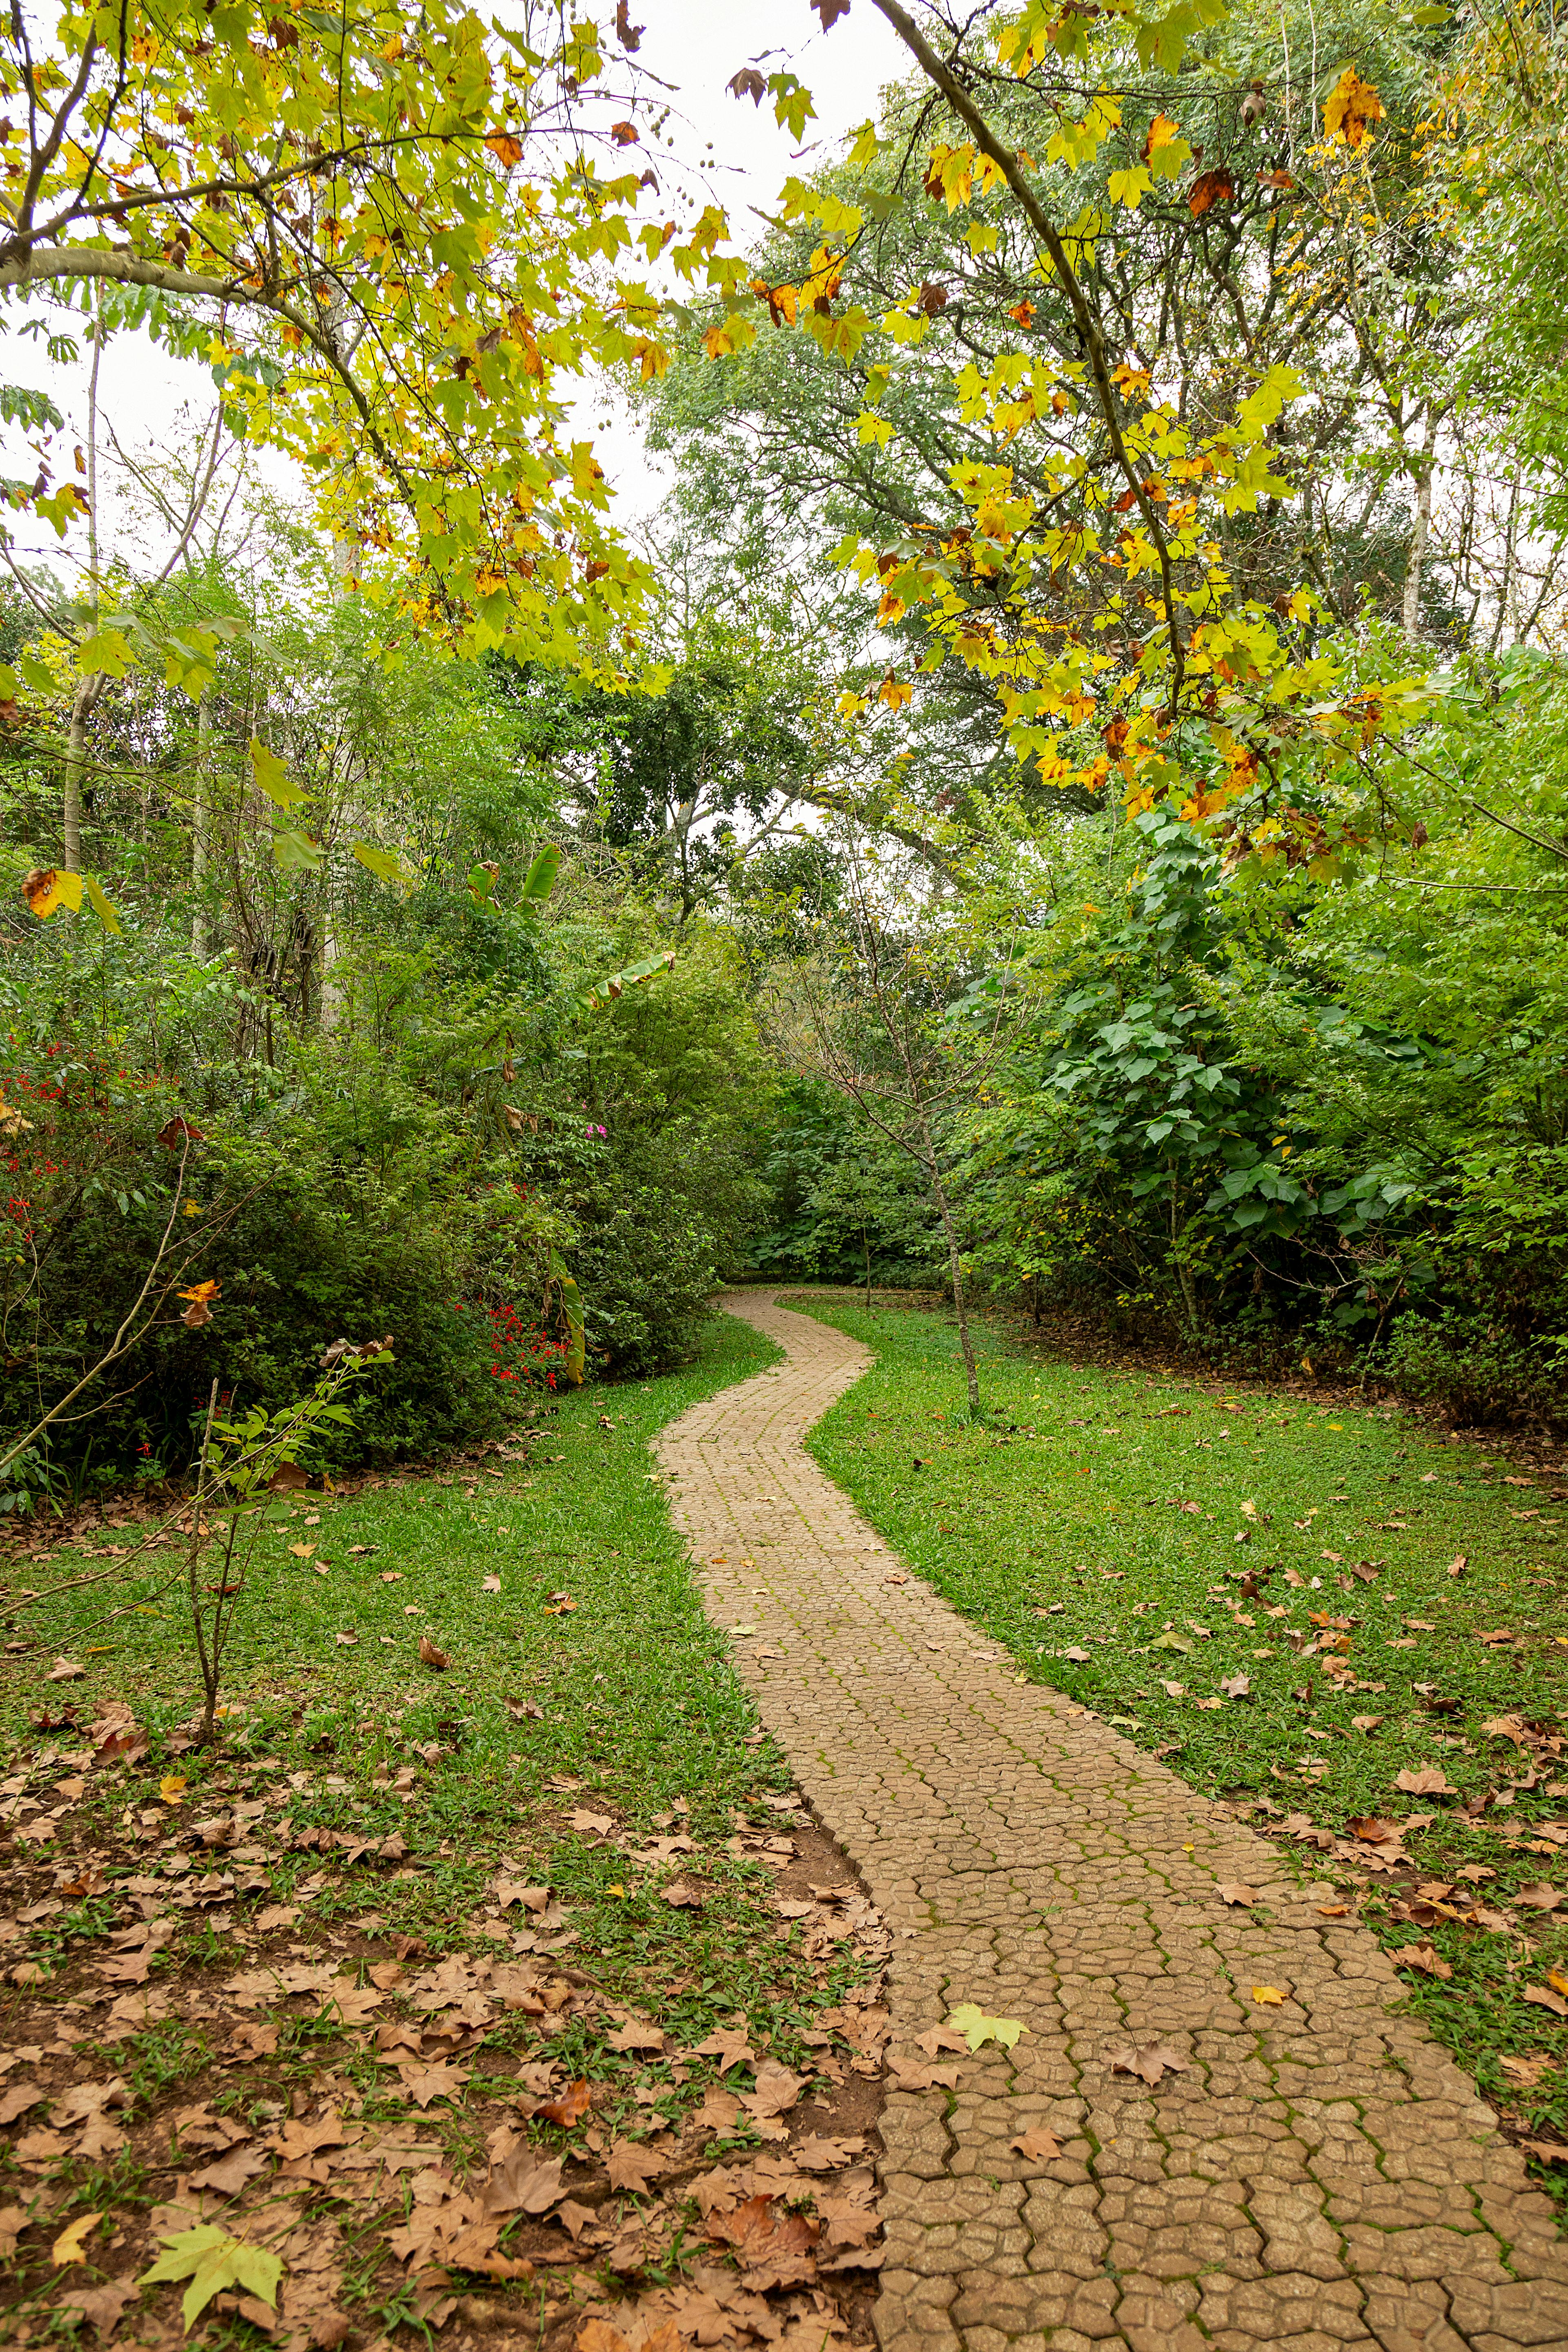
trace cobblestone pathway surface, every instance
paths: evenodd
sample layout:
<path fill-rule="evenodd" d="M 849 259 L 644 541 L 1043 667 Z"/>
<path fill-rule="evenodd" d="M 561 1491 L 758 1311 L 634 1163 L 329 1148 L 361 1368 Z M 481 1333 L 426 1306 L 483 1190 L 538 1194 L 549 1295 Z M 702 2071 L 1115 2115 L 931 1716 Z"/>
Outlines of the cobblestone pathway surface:
<path fill-rule="evenodd" d="M 709 1603 L 803 1790 L 858 1867 L 895 1937 L 889 1995 L 897 2052 L 965 2001 L 1028 2028 L 1010 2054 L 991 2046 L 961 2067 L 956 2092 L 890 2090 L 883 2121 L 886 2236 L 878 2329 L 888 2352 L 1082 2352 L 1109 2343 L 1142 2352 L 1324 2352 L 1349 2344 L 1407 2352 L 1568 2347 L 1568 2249 L 1473 2084 L 1398 2005 L 1400 1983 L 1366 1931 L 1324 1914 L 1333 1893 L 1288 1883 L 1268 1844 L 1059 1695 L 1017 1681 L 1005 1654 L 900 1564 L 805 1452 L 802 1435 L 871 1360 L 847 1337 L 748 1290 L 725 1303 L 787 1349 L 789 1360 L 692 1409 L 664 1433 L 660 1451 Z M 1160 2039 L 1189 2063 L 1155 2087 L 1110 2071 L 1111 2053 Z M 1027 2161 L 1009 2145 L 1035 2124 L 1058 2136 L 1058 2160 Z M 1216 1889 L 1237 1880 L 1259 1891 L 1257 1910 L 1226 1906 Z M 1282 1988 L 1284 2006 L 1256 2005 L 1254 1985 Z"/>

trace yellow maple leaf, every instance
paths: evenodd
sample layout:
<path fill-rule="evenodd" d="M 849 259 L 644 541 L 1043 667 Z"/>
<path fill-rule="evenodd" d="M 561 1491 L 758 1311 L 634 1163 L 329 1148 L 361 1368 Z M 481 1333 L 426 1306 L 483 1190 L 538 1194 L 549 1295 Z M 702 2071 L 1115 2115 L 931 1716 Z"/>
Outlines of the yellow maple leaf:
<path fill-rule="evenodd" d="M 159 1784 L 159 1796 L 163 1802 L 171 1806 L 177 1806 L 182 1801 L 187 1783 L 185 1776 L 171 1773 L 163 1776 Z"/>
<path fill-rule="evenodd" d="M 39 919 L 46 920 L 62 905 L 73 913 L 80 908 L 83 886 L 82 877 L 78 874 L 58 869 L 35 869 L 26 876 L 22 886 L 24 898 L 31 912 Z"/>
<path fill-rule="evenodd" d="M 1347 68 L 1331 91 L 1325 106 L 1324 120 L 1325 132 L 1330 139 L 1342 137 L 1352 149 L 1359 148 L 1364 140 L 1370 124 L 1385 117 L 1385 110 L 1374 88 L 1360 79 L 1353 68 Z"/>

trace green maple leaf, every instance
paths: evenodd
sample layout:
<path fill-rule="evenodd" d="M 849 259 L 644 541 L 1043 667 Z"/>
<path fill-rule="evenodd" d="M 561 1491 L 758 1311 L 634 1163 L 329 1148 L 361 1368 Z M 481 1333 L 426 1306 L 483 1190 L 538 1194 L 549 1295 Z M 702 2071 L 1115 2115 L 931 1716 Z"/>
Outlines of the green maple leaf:
<path fill-rule="evenodd" d="M 187 2334 L 207 2304 L 219 2293 L 237 2285 L 274 2309 L 284 2264 L 276 2254 L 232 2237 L 216 2224 L 204 2224 L 163 2237 L 163 2251 L 156 2263 L 136 2281 L 138 2286 L 184 2279 L 189 2281 L 182 2304 L 183 2326 Z"/>
<path fill-rule="evenodd" d="M 953 2008 L 946 2022 L 964 2035 L 971 2052 L 976 2052 L 988 2042 L 994 2042 L 1007 2049 L 1013 2048 L 1021 2034 L 1028 2030 L 1020 2021 L 985 2016 L 976 2005 L 971 2003 Z"/>

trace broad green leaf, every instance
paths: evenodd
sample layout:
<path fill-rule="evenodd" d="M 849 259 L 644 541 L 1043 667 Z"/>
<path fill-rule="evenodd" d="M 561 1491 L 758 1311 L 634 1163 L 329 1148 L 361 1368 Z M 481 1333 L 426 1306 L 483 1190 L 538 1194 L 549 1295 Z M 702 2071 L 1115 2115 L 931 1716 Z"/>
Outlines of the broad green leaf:
<path fill-rule="evenodd" d="M 597 1011 L 604 1001 L 617 999 L 627 986 L 640 984 L 649 980 L 661 971 L 673 969 L 676 961 L 676 951 L 669 949 L 617 971 L 595 983 L 593 991 L 579 1001 L 585 1011 Z"/>
<path fill-rule="evenodd" d="M 546 845 L 531 862 L 522 887 L 522 897 L 525 902 L 541 902 L 550 895 L 557 877 L 561 862 L 561 850 L 553 845 Z"/>
<path fill-rule="evenodd" d="M 77 657 L 79 668 L 84 676 L 102 672 L 116 678 L 123 677 L 128 667 L 135 666 L 135 657 L 126 638 L 119 630 L 104 629 L 85 639 L 78 649 Z"/>
<path fill-rule="evenodd" d="M 279 829 L 273 835 L 273 846 L 276 862 L 282 871 L 320 871 L 324 862 L 323 851 L 310 836 L 297 830 Z"/>
<path fill-rule="evenodd" d="M 963 2004 L 951 2011 L 946 2022 L 963 2034 L 972 2052 L 975 2052 L 992 2041 L 1007 2049 L 1013 2048 L 1022 2033 L 1028 2030 L 1023 2022 L 1005 2018 L 986 2017 L 975 2004 Z"/>
<path fill-rule="evenodd" d="M 418 878 L 403 862 L 397 853 L 383 849 L 373 844 L 355 842 L 351 845 L 354 857 L 380 880 L 406 889 L 414 887 Z"/>
<path fill-rule="evenodd" d="M 286 814 L 309 801 L 310 795 L 291 779 L 284 762 L 258 739 L 251 739 L 250 752 L 255 781 L 258 790 Z"/>

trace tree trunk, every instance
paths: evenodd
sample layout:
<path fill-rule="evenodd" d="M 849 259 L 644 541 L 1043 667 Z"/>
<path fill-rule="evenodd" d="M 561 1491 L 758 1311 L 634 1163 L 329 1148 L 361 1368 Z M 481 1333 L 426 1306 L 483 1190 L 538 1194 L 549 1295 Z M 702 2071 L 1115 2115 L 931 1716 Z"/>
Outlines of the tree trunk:
<path fill-rule="evenodd" d="M 102 673 L 88 673 L 79 677 L 71 706 L 62 790 L 62 831 L 65 869 L 81 872 L 81 829 L 88 722 L 105 683 Z M 88 389 L 88 428 L 86 455 L 89 630 L 96 635 L 100 619 L 100 562 L 97 488 L 97 442 L 98 400 L 103 334 L 100 321 L 95 317 L 91 333 L 92 353 Z"/>
<path fill-rule="evenodd" d="M 205 691 L 197 705 L 195 787 L 193 803 L 191 880 L 193 893 L 192 949 L 195 955 L 205 960 L 207 950 L 204 895 L 209 869 L 208 834 L 211 819 L 210 769 L 211 745 L 211 718 L 207 697 Z"/>
<path fill-rule="evenodd" d="M 94 681 L 87 677 L 79 680 L 73 697 L 68 728 L 62 793 L 62 829 L 65 869 L 73 872 L 81 872 L 82 780 L 85 760 L 87 721 L 91 707 L 89 689 Z"/>
<path fill-rule="evenodd" d="M 1413 470 L 1415 493 L 1415 512 L 1406 574 L 1403 589 L 1402 625 L 1405 635 L 1413 638 L 1418 631 L 1425 561 L 1430 536 L 1435 467 L 1434 459 L 1436 428 L 1436 412 L 1428 410 L 1423 448 Z"/>
<path fill-rule="evenodd" d="M 977 1370 L 969 1326 L 959 1246 L 945 1188 L 942 1181 L 923 1110 L 920 1117 L 920 1129 L 927 1175 L 941 1214 L 949 1250 L 952 1287 L 966 1376 L 970 1418 L 976 1422 L 983 1416 Z"/>

